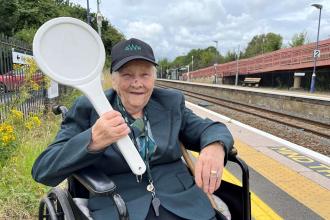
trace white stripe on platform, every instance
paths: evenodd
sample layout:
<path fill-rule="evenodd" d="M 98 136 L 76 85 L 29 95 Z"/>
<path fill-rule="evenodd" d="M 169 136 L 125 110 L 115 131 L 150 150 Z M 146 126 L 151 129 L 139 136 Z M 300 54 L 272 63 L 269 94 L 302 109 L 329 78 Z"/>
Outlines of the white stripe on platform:
<path fill-rule="evenodd" d="M 203 110 L 217 117 L 218 117 L 226 122 L 235 124 L 236 125 L 251 131 L 268 138 L 282 144 L 287 146 L 292 149 L 312 158 L 326 164 L 326 165 L 330 165 L 330 157 L 324 155 L 314 151 L 298 145 L 268 133 L 240 122 L 225 116 L 217 113 L 205 108 L 192 103 L 186 101 L 187 106 L 191 105 L 192 106 L 201 110 Z"/>

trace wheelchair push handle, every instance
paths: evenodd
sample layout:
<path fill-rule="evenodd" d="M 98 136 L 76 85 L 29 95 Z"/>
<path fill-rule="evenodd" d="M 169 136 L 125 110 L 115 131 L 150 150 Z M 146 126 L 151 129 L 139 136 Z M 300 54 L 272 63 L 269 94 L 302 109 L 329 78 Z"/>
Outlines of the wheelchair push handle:
<path fill-rule="evenodd" d="M 61 105 L 56 105 L 52 107 L 52 112 L 56 115 L 62 114 L 60 115 L 62 115 L 62 119 L 64 119 L 66 114 L 68 111 L 68 110 L 65 106 Z"/>

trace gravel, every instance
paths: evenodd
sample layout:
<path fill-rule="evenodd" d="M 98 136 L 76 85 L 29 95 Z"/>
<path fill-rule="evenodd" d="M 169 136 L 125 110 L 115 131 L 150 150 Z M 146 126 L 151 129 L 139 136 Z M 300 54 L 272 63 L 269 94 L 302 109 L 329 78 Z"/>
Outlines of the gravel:
<path fill-rule="evenodd" d="M 213 104 L 207 107 L 208 109 L 218 113 L 234 119 L 243 123 L 259 129 L 286 140 L 296 144 L 315 151 L 330 157 L 330 139 L 324 138 L 302 130 L 285 125 L 281 124 L 251 115 L 223 107 L 218 105 Z M 186 100 L 193 103 L 197 104 L 201 102 L 199 99 L 191 97 L 186 96 Z"/>

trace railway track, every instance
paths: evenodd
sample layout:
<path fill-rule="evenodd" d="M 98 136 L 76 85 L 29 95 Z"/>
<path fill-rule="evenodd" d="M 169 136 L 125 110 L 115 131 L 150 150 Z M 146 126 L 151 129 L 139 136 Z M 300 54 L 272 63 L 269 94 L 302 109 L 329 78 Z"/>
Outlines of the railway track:
<path fill-rule="evenodd" d="M 252 115 L 272 121 L 278 123 L 282 124 L 302 130 L 325 138 L 330 139 L 330 125 L 324 123 L 318 122 L 313 121 L 281 113 L 263 109 L 240 103 L 230 101 L 194 92 L 171 87 L 172 88 L 182 91 L 185 95 L 205 101 L 240 112 Z M 162 87 L 166 87 L 157 85 L 157 86 Z"/>

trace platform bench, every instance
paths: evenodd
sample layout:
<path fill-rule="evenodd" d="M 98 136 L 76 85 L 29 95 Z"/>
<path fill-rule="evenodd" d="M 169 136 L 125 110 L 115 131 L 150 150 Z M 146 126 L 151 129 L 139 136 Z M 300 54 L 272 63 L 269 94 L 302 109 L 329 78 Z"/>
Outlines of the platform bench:
<path fill-rule="evenodd" d="M 261 78 L 250 78 L 246 77 L 243 82 L 242 85 L 243 86 L 250 86 L 254 85 L 255 87 L 259 87 L 259 84 L 261 80 Z"/>

